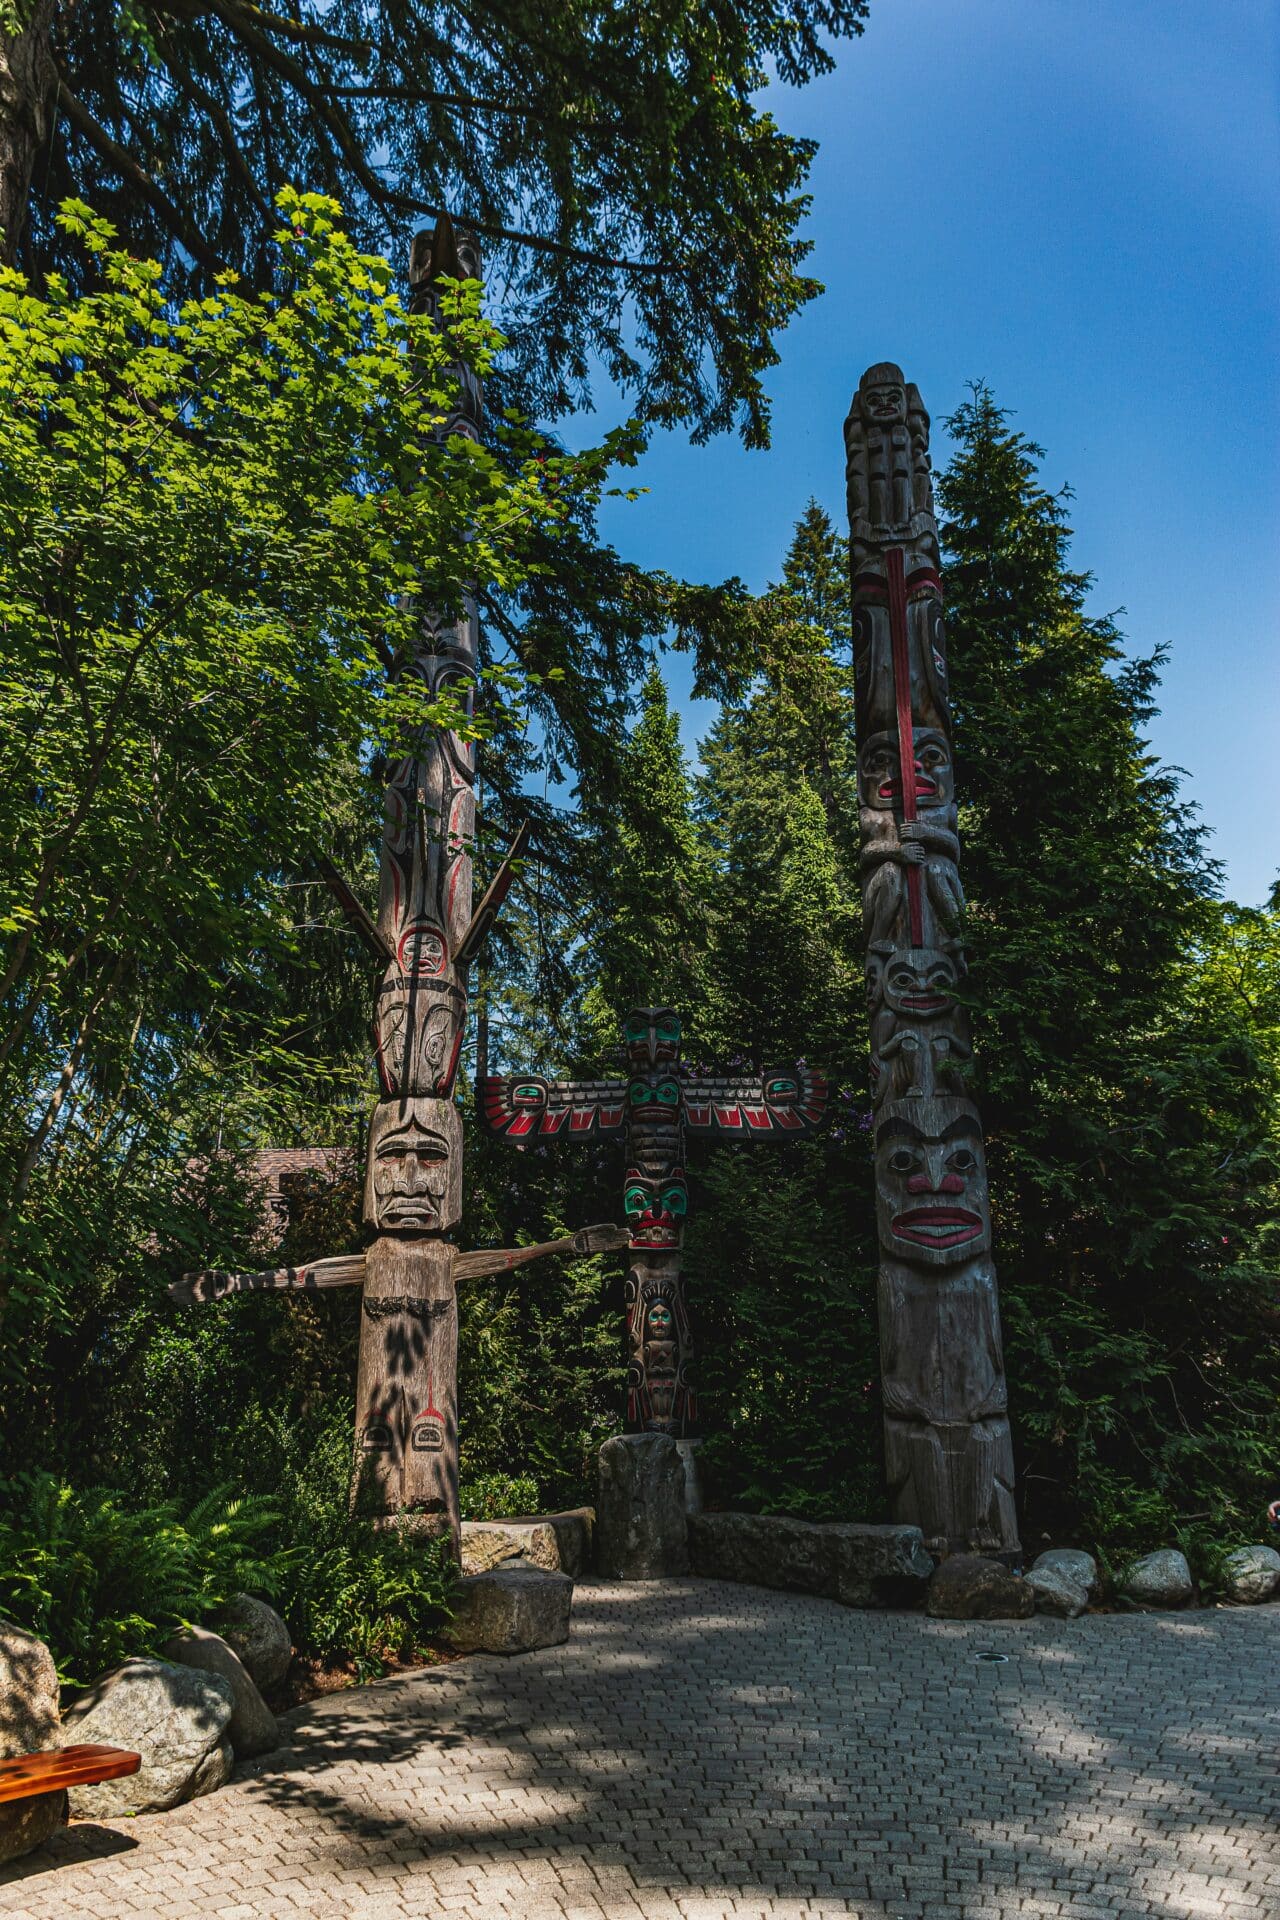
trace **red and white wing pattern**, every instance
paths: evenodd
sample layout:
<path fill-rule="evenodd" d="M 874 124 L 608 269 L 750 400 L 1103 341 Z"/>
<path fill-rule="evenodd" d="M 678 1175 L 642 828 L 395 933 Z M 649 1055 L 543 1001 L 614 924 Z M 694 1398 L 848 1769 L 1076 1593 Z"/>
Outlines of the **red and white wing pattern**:
<path fill-rule="evenodd" d="M 724 1143 L 785 1135 L 800 1138 L 818 1131 L 826 1116 L 828 1085 L 825 1075 L 808 1068 L 782 1068 L 762 1072 L 691 1076 L 683 1081 L 683 1118 L 688 1133 L 717 1135 Z"/>
<path fill-rule="evenodd" d="M 528 1074 L 489 1077 L 480 1081 L 478 1092 L 480 1113 L 486 1129 L 519 1145 L 535 1144 L 552 1137 L 587 1139 L 596 1135 L 622 1132 L 627 1112 L 627 1081 L 619 1079 L 555 1080 Z"/>

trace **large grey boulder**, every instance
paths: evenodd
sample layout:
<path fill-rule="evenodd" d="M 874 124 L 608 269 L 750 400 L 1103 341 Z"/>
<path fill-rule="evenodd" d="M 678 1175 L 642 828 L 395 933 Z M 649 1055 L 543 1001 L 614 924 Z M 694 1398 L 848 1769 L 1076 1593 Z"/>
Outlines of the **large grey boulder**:
<path fill-rule="evenodd" d="M 1142 1557 L 1131 1566 L 1121 1581 L 1119 1590 L 1122 1596 L 1134 1605 L 1146 1609 L 1172 1609 L 1186 1605 L 1193 1597 L 1193 1582 L 1188 1562 L 1180 1550 L 1162 1549 Z"/>
<path fill-rule="evenodd" d="M 1088 1604 L 1088 1589 L 1074 1581 L 1066 1571 L 1055 1566 L 1044 1566 L 1038 1561 L 1025 1575 L 1026 1584 L 1033 1590 L 1036 1611 L 1065 1618 L 1074 1618 L 1084 1613 Z"/>
<path fill-rule="evenodd" d="M 102 1676 L 63 1716 L 64 1744 L 109 1744 L 139 1752 L 142 1766 L 136 1775 L 70 1790 L 71 1812 L 80 1817 L 113 1818 L 132 1813 L 165 1810 L 217 1789 L 230 1775 L 234 1755 L 228 1732 L 234 1709 L 232 1684 L 222 1676 L 169 1662 L 137 1658 Z"/>
<path fill-rule="evenodd" d="M 1041 1553 L 1033 1563 L 1032 1572 L 1050 1570 L 1063 1576 L 1077 1587 L 1083 1588 L 1087 1600 L 1095 1600 L 1100 1590 L 1097 1562 L 1092 1555 L 1082 1549 L 1054 1548 Z"/>
<path fill-rule="evenodd" d="M 544 1516 L 525 1516 L 487 1521 L 463 1521 L 461 1528 L 461 1566 L 464 1574 L 479 1573 L 512 1561 L 565 1573 L 575 1579 L 590 1567 L 595 1514 L 590 1507 Z"/>
<path fill-rule="evenodd" d="M 926 1610 L 930 1617 L 967 1620 L 982 1619 L 1016 1619 L 1030 1617 L 1035 1611 L 1035 1592 L 1029 1584 L 995 1559 L 972 1554 L 955 1554 L 941 1562 L 930 1581 Z"/>
<path fill-rule="evenodd" d="M 456 1651 L 517 1654 L 563 1643 L 569 1636 L 573 1583 L 565 1574 L 510 1561 L 487 1572 L 462 1576 L 455 1596 L 453 1617 L 442 1635 Z"/>
<path fill-rule="evenodd" d="M 812 1523 L 795 1517 L 705 1512 L 689 1520 L 689 1538 L 693 1570 L 701 1576 L 824 1595 L 856 1608 L 910 1603 L 922 1599 L 933 1567 L 918 1526 Z"/>
<path fill-rule="evenodd" d="M 1280 1591 L 1280 1553 L 1268 1546 L 1256 1545 L 1236 1550 L 1226 1556 L 1223 1565 L 1224 1580 L 1229 1597 L 1243 1604 L 1257 1604 L 1269 1600 Z"/>
<path fill-rule="evenodd" d="M 233 1696 L 233 1712 L 227 1730 L 236 1758 L 242 1760 L 274 1750 L 281 1742 L 276 1720 L 244 1665 L 226 1640 L 209 1630 L 197 1626 L 173 1635 L 163 1648 L 166 1660 L 198 1670 L 219 1675 L 230 1683 Z"/>
<path fill-rule="evenodd" d="M 292 1660 L 293 1650 L 288 1627 L 276 1610 L 261 1599 L 243 1593 L 235 1596 L 222 1611 L 216 1623 L 219 1632 L 238 1657 L 257 1687 L 268 1693 L 283 1682 Z"/>
<path fill-rule="evenodd" d="M 502 1564 L 514 1560 L 549 1571 L 560 1571 L 559 1545 L 554 1529 L 541 1520 L 525 1521 L 464 1521 L 461 1526 L 461 1566 L 464 1576 L 482 1573 Z"/>
<path fill-rule="evenodd" d="M 0 1759 L 59 1750 L 63 1744 L 59 1719 L 59 1689 L 54 1661 L 46 1644 L 8 1621 L 0 1621 Z M 45 1842 L 67 1819 L 67 1795 L 63 1790 L 0 1805 L 0 1863 L 17 1858 Z"/>
<path fill-rule="evenodd" d="M 596 1551 L 598 1570 L 607 1578 L 642 1580 L 685 1574 L 691 1569 L 687 1534 L 685 1463 L 674 1439 L 662 1433 L 639 1433 L 613 1437 L 602 1445 L 599 1452 Z"/>

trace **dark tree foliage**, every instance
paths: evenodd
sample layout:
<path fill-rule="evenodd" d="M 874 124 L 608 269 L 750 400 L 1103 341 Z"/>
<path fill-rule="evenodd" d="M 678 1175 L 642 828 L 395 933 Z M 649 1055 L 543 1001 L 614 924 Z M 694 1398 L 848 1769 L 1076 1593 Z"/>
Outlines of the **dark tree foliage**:
<path fill-rule="evenodd" d="M 768 416 L 761 377 L 776 360 L 774 337 L 818 288 L 800 269 L 809 245 L 797 237 L 813 143 L 783 133 L 756 97 L 770 76 L 796 87 L 832 68 L 831 43 L 861 32 L 868 0 L 752 0 L 752 4 L 563 0 L 553 7 L 501 0 L 474 7 L 387 0 L 257 7 L 246 0 L 36 2 L 32 28 L 41 41 L 25 64 L 49 99 L 25 103 L 14 117 L 47 132 L 33 156 L 32 205 L 23 252 L 40 269 L 59 259 L 50 212 L 74 192 L 113 218 L 138 249 L 165 251 L 200 281 L 221 264 L 264 278 L 276 190 L 286 181 L 334 195 L 348 210 L 359 238 L 398 255 L 405 235 L 443 210 L 482 236 L 498 313 L 515 346 L 506 387 L 528 413 L 548 421 L 581 404 L 598 369 L 636 395 L 640 412 L 653 421 L 692 422 L 701 435 L 734 426 L 762 444 Z"/>
<path fill-rule="evenodd" d="M 1110 1533 L 1146 1509 L 1149 1528 L 1244 1517 L 1276 1464 L 1279 1372 L 1265 1318 L 1276 1277 L 1261 1261 L 1260 1232 L 1274 1207 L 1276 1077 L 1257 1018 L 1242 995 L 1212 991 L 1225 925 L 1196 813 L 1146 744 L 1161 657 L 1127 660 L 1114 621 L 1085 614 L 1089 576 L 1071 569 L 1065 505 L 1038 480 L 1039 449 L 1014 430 L 984 387 L 947 422 L 959 448 L 938 489 L 944 524 L 949 641 L 980 1100 L 988 1129 L 1014 1426 L 1026 1503 L 1047 1521 L 1085 1511 Z"/>

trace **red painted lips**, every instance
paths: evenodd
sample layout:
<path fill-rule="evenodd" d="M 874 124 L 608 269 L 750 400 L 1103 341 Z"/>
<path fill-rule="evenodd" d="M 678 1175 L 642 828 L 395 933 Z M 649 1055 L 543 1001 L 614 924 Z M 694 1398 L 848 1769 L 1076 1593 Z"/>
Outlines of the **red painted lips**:
<path fill-rule="evenodd" d="M 953 1207 L 930 1207 L 916 1209 L 896 1215 L 891 1223 L 895 1237 L 909 1240 L 921 1246 L 944 1249 L 959 1245 L 980 1236 L 986 1230 L 982 1217 L 966 1209 Z"/>
<path fill-rule="evenodd" d="M 948 1004 L 949 996 L 937 993 L 923 993 L 910 995 L 903 994 L 898 996 L 901 1006 L 906 1010 L 921 1013 L 932 1013 L 940 1010 Z"/>

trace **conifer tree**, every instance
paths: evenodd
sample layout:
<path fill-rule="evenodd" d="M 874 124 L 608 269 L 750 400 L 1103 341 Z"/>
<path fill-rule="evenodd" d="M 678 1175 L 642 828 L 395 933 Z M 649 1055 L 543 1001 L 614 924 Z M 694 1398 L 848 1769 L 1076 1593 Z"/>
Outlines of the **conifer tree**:
<path fill-rule="evenodd" d="M 1269 1293 L 1257 1235 L 1273 1190 L 1275 1075 L 1238 1000 L 1202 991 L 1204 957 L 1220 942 L 1219 873 L 1204 851 L 1202 825 L 1146 742 L 1162 655 L 1128 659 L 1113 620 L 1088 614 L 1089 576 L 1070 567 L 1065 499 L 1047 493 L 1037 473 L 1041 450 L 1016 431 L 981 385 L 948 423 L 958 449 L 937 490 L 943 512 L 949 653 L 965 865 L 978 1090 L 988 1130 L 1014 1427 L 1026 1495 L 1048 1526 L 1056 1514 L 1140 1545 L 1158 1545 L 1194 1514 L 1216 1527 L 1245 1526 L 1275 1457 L 1277 1369 L 1262 1318 Z"/>

